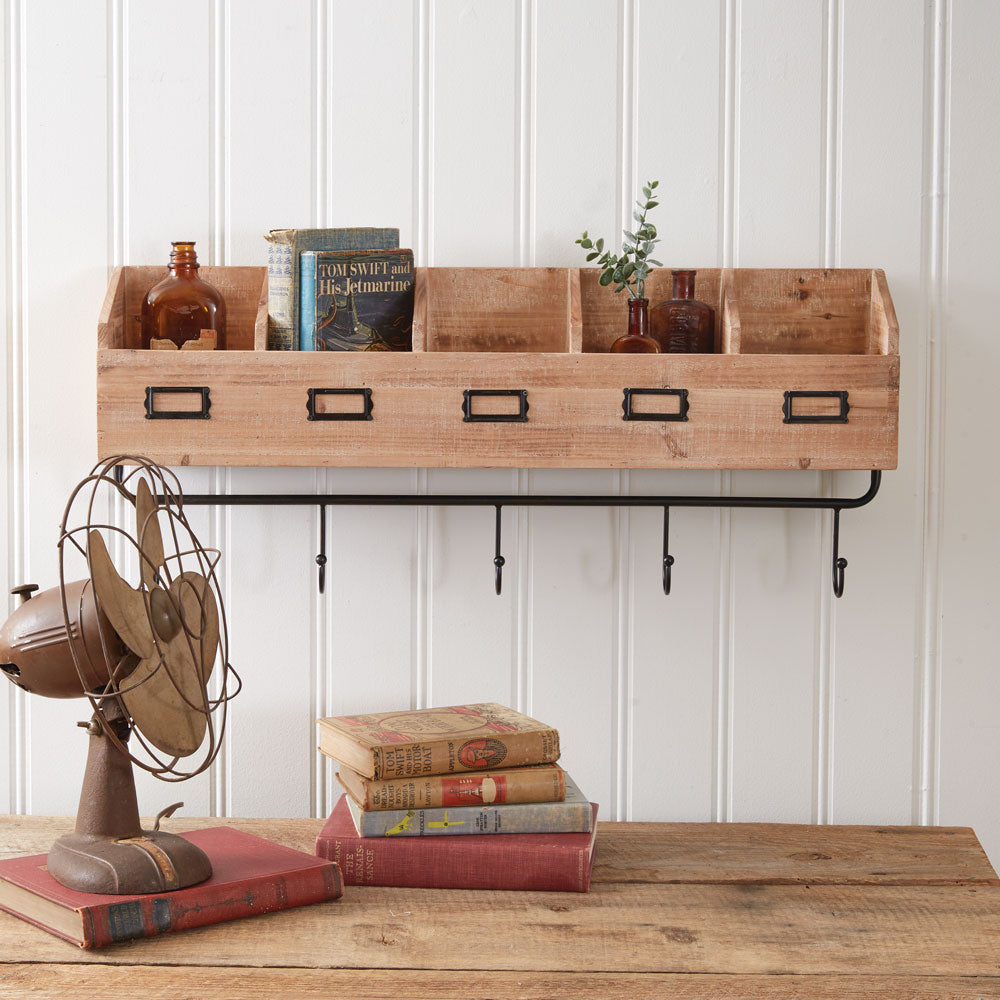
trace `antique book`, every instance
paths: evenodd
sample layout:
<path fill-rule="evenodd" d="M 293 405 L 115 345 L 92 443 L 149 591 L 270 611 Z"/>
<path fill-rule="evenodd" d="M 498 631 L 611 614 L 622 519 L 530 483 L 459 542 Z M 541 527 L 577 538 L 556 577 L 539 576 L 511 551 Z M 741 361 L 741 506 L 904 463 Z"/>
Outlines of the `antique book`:
<path fill-rule="evenodd" d="M 367 779 L 343 764 L 337 778 L 347 792 L 366 810 L 389 810 L 508 803 L 529 803 L 561 801 L 565 795 L 565 772 L 556 764 L 541 765 L 482 772 L 460 772 L 456 774 Z"/>
<path fill-rule="evenodd" d="M 209 880 L 174 892 L 138 895 L 103 895 L 74 891 L 57 882 L 46 870 L 46 854 L 0 860 L 0 908 L 83 948 L 91 948 L 340 898 L 343 884 L 338 865 L 229 827 L 218 827 L 182 834 L 208 854 L 214 871 Z"/>
<path fill-rule="evenodd" d="M 298 343 L 300 292 L 300 256 L 303 251 L 328 250 L 387 249 L 399 247 L 399 228 L 337 228 L 331 229 L 288 229 L 272 230 L 264 237 L 268 244 L 268 350 L 295 350 Z"/>
<path fill-rule="evenodd" d="M 299 350 L 366 351 L 411 351 L 414 293 L 413 253 L 407 249 L 387 250 L 308 251 L 301 253 L 300 274 L 300 313 Z"/>
<path fill-rule="evenodd" d="M 362 809 L 351 795 L 347 795 L 347 803 L 358 834 L 363 837 L 411 837 L 456 835 L 547 833 L 590 833 L 593 819 L 590 803 L 565 771 L 565 798 L 560 802 L 512 804 L 468 805 L 433 808 L 395 809 L 372 811 Z"/>
<path fill-rule="evenodd" d="M 368 779 L 497 769 L 555 762 L 559 757 L 559 736 L 555 729 L 499 704 L 487 703 L 451 707 L 364 714 L 319 719 L 320 750 Z"/>
<path fill-rule="evenodd" d="M 588 892 L 596 831 L 597 804 L 591 804 L 593 824 L 590 833 L 549 833 L 438 837 L 359 837 L 345 795 L 340 798 L 316 841 L 316 853 L 339 864 L 346 885 L 374 885 L 398 887 L 562 891 Z"/>

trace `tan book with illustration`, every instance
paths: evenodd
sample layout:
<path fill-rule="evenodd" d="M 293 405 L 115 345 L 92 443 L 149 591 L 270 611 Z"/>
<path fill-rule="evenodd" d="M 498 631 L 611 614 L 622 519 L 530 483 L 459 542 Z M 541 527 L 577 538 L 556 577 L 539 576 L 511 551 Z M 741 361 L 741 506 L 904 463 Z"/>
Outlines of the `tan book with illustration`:
<path fill-rule="evenodd" d="M 499 704 L 486 703 L 450 707 L 365 714 L 319 719 L 320 750 L 366 778 L 375 779 L 473 771 L 485 771 L 555 762 L 560 756 L 558 732 L 554 728 Z"/>
<path fill-rule="evenodd" d="M 337 779 L 362 809 L 370 811 L 523 803 L 561 802 L 566 794 L 565 773 L 556 763 L 492 771 L 420 776 L 405 778 L 367 779 L 343 764 Z"/>

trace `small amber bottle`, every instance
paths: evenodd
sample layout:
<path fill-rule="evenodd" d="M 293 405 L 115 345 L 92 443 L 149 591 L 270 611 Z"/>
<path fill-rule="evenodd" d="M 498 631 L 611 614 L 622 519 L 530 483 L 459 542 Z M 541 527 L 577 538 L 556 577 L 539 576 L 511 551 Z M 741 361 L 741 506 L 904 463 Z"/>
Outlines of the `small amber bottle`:
<path fill-rule="evenodd" d="M 660 353 L 659 344 L 649 335 L 648 326 L 648 298 L 631 298 L 628 302 L 628 332 L 613 343 L 610 349 L 610 353 Z"/>
<path fill-rule="evenodd" d="M 695 270 L 685 269 L 676 269 L 671 271 L 673 278 L 673 291 L 672 298 L 656 305 L 650 311 L 651 335 L 659 344 L 661 351 L 665 353 L 712 353 L 714 349 L 714 310 L 707 304 L 694 299 Z"/>
<path fill-rule="evenodd" d="M 199 267 L 193 241 L 172 242 L 168 274 L 148 291 L 141 308 L 142 347 L 158 349 L 226 349 L 226 307 L 222 296 L 216 288 L 198 276 Z"/>

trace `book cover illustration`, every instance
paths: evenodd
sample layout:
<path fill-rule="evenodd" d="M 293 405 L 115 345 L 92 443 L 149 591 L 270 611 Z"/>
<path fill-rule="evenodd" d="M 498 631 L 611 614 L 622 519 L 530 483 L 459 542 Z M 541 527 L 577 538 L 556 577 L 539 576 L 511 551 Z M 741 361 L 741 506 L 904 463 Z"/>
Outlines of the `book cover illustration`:
<path fill-rule="evenodd" d="M 308 316 L 315 324 L 314 330 L 307 329 L 304 321 L 300 341 L 303 349 L 338 351 L 411 351 L 414 292 L 413 251 L 404 250 L 315 252 L 313 261 L 305 261 L 309 254 L 303 254 L 302 281 L 302 304 L 310 297 L 310 309 L 303 308 L 300 314 L 305 322 Z"/>

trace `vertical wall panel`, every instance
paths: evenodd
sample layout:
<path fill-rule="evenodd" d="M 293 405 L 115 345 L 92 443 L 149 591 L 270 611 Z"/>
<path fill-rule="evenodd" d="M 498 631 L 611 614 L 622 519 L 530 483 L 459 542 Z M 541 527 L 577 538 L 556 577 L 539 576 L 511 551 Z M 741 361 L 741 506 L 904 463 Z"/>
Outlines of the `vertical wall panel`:
<path fill-rule="evenodd" d="M 332 6 L 332 28 L 328 67 L 332 190 L 329 223 L 339 226 L 398 226 L 401 247 L 415 247 L 414 216 L 414 14 L 412 5 L 400 0 L 359 5 L 337 1 Z M 416 618 L 412 597 L 417 581 L 418 516 L 411 508 L 331 507 L 328 512 L 327 593 L 316 606 L 324 621 L 318 623 L 326 654 L 325 674 L 321 679 L 325 702 L 316 705 L 317 714 L 341 714 L 412 705 L 416 652 Z M 412 492 L 415 478 L 413 470 L 332 470 L 319 474 L 320 485 L 332 492 Z M 332 777 L 335 767 L 319 760 L 325 779 L 320 788 L 327 800 L 316 802 L 317 813 L 326 812 L 341 790 Z M 314 587 L 315 571 L 309 572 L 309 586 Z"/>
<path fill-rule="evenodd" d="M 944 162 L 943 190 L 932 186 L 929 209 L 933 214 L 943 197 L 941 227 L 947 241 L 941 263 L 942 315 L 935 317 L 932 334 L 941 338 L 943 370 L 943 445 L 945 449 L 941 551 L 941 632 L 939 802 L 935 820 L 974 824 L 991 856 L 1000 855 L 1000 809 L 995 792 L 995 778 L 1000 756 L 1000 728 L 997 723 L 1000 688 L 997 651 L 1000 646 L 1000 584 L 996 568 L 1000 562 L 1000 535 L 996 530 L 995 499 L 1000 489 L 996 455 L 995 414 L 996 374 L 1000 369 L 1000 347 L 996 335 L 996 277 L 993 248 L 1000 219 L 996 198 L 995 162 L 1000 152 L 998 101 L 1000 75 L 988 43 L 1000 30 L 1000 8 L 963 2 L 944 6 L 943 46 L 936 67 L 945 96 L 943 131 L 952 140 Z M 951 38 L 950 67 L 947 42 Z"/>
<path fill-rule="evenodd" d="M 819 564 L 819 516 L 808 512 L 741 511 L 733 513 L 735 726 L 734 730 L 733 819 L 811 818 L 814 678 L 819 587 L 829 578 Z M 804 5 L 786 0 L 758 0 L 740 5 L 741 27 L 740 134 L 736 262 L 743 267 L 818 264 L 820 237 L 822 10 L 820 4 Z M 734 493 L 814 494 L 820 477 L 807 473 L 733 473 L 732 486 Z"/>
<path fill-rule="evenodd" d="M 588 795 L 603 806 L 603 815 L 610 818 L 617 812 L 613 763 L 617 758 L 616 733 L 619 663 L 618 636 L 619 591 L 617 514 L 609 510 L 541 509 L 532 512 L 532 710 L 539 718 L 558 723 L 562 735 L 563 761 Z M 584 255 L 573 242 L 584 228 L 614 244 L 620 228 L 620 206 L 616 201 L 621 157 L 619 112 L 616 97 L 620 88 L 619 47 L 609 5 L 598 2 L 547 2 L 537 7 L 536 148 L 536 264 L 577 266 Z M 532 489 L 539 492 L 614 492 L 620 484 L 618 473 L 597 471 L 559 473 L 538 470 L 532 474 Z"/>
<path fill-rule="evenodd" d="M 629 630 L 632 683 L 629 746 L 629 799 L 632 818 L 709 820 L 711 807 L 714 610 L 717 603 L 719 522 L 715 512 L 676 508 L 671 515 L 671 554 L 677 559 L 671 596 L 664 596 L 661 585 L 662 509 L 631 512 L 629 570 L 632 612 Z M 655 255 L 668 267 L 717 266 L 721 250 L 718 239 L 719 184 L 720 17 L 719 6 L 639 2 L 636 19 L 636 182 L 659 179 L 658 205 L 650 215 L 662 240 Z M 632 493 L 715 493 L 719 476 L 709 472 L 692 474 L 640 470 L 628 475 Z M 671 58 L 664 58 L 664 45 L 670 46 Z"/>
<path fill-rule="evenodd" d="M 433 40 L 433 199 L 431 259 L 435 265 L 509 266 L 513 264 L 518 220 L 515 204 L 519 165 L 512 146 L 517 110 L 515 44 L 516 11 L 514 3 L 497 4 L 482 0 L 453 9 L 453 16 L 442 16 L 449 8 L 437 4 Z M 516 568 L 507 574 L 506 593 L 498 600 L 493 585 L 494 509 L 488 508 L 438 508 L 430 513 L 429 607 L 430 665 L 427 694 L 431 705 L 483 700 L 511 701 L 511 667 Z M 431 470 L 426 478 L 429 492 L 512 493 L 515 474 L 506 470 Z M 516 542 L 508 513 L 507 544 Z M 463 419 L 457 402 L 453 419 Z"/>
<path fill-rule="evenodd" d="M 230 704 L 226 756 L 219 762 L 226 772 L 226 810 L 233 815 L 307 815 L 310 811 L 310 765 L 315 753 L 312 694 L 313 595 L 316 587 L 314 525 L 318 515 L 309 507 L 250 507 L 233 510 L 222 563 L 228 581 L 227 604 L 231 633 L 231 657 L 244 682 L 243 692 Z M 226 251 L 227 261 L 265 264 L 267 229 L 309 225 L 312 211 L 313 104 L 311 4 L 301 0 L 290 4 L 242 3 L 229 6 L 228 38 L 221 39 L 230 60 L 228 81 L 211 116 L 217 139 L 229 140 L 227 168 L 217 180 L 226 196 L 225 231 L 213 235 Z M 228 486 L 233 493 L 312 492 L 316 476 L 308 469 L 233 469 Z M 226 90 L 229 98 L 228 134 L 224 127 Z"/>
<path fill-rule="evenodd" d="M 877 266 L 885 269 L 900 325 L 900 350 L 903 360 L 900 399 L 900 468 L 885 474 L 881 491 L 871 506 L 842 517 L 841 552 L 849 561 L 844 598 L 834 602 L 833 688 L 835 695 L 831 797 L 832 821 L 909 822 L 913 755 L 914 608 L 918 606 L 920 574 L 919 503 L 923 465 L 921 430 L 924 410 L 924 380 L 920 280 L 921 161 L 923 110 L 915 95 L 921 91 L 923 68 L 923 5 L 915 0 L 898 0 L 875 7 L 851 0 L 845 4 L 843 66 L 843 146 L 841 262 L 844 266 Z M 863 474 L 836 475 L 837 493 L 861 493 L 868 479 Z M 871 767 L 871 745 L 879 745 L 879 768 Z"/>
<path fill-rule="evenodd" d="M 26 543 L 26 576 L 44 588 L 56 584 L 58 528 L 70 488 L 88 472 L 94 458 L 96 430 L 94 353 L 97 315 L 106 285 L 104 252 L 107 245 L 105 89 L 107 31 L 103 7 L 80 5 L 61 10 L 50 5 L 28 4 L 24 24 L 25 171 L 24 212 L 26 299 L 26 346 L 25 452 L 29 465 L 30 534 Z M 29 697 L 30 807 L 37 812 L 64 813 L 75 810 L 87 739 L 74 723 L 90 714 L 85 702 Z"/>
<path fill-rule="evenodd" d="M 330 54 L 332 85 L 333 159 L 331 164 L 334 224 L 340 226 L 399 226 L 402 247 L 414 247 L 412 177 L 415 166 L 413 99 L 414 83 L 414 4 L 406 0 L 372 0 L 361 5 L 347 0 L 335 0 L 332 6 L 333 45 Z"/>
<path fill-rule="evenodd" d="M 4 178 L 4 195 L 0 204 L 4 237 L 0 244 L 0 391 L 4 392 L 0 406 L 0 468 L 3 472 L 3 481 L 0 485 L 0 582 L 8 590 L 22 582 L 15 578 L 21 574 L 21 521 L 23 506 L 18 456 L 21 435 L 18 416 L 20 392 L 20 262 L 21 204 L 19 91 L 22 61 L 19 57 L 18 4 L 5 2 L 0 32 L 0 49 L 4 54 L 4 93 L 0 141 Z M 22 726 L 24 695 L 6 682 L 0 685 L 0 717 L 5 723 L 5 736 L 0 753 L 0 806 L 14 812 L 25 807 L 18 794 L 22 767 Z M 14 598 L 0 600 L 0 615 L 15 608 Z"/>

